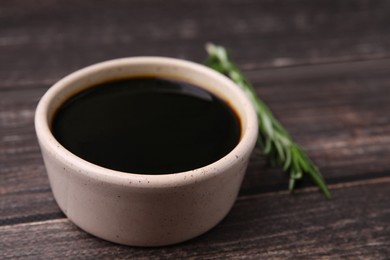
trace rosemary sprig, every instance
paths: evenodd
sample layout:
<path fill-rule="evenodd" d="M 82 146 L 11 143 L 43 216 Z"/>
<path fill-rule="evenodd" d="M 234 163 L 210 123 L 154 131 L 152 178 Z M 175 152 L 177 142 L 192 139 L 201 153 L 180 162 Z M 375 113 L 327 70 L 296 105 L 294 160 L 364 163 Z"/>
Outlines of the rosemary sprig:
<path fill-rule="evenodd" d="M 308 174 L 316 185 L 317 185 L 328 200 L 332 197 L 328 189 L 325 181 L 315 164 L 310 159 L 303 149 L 296 143 L 292 139 L 290 135 L 280 122 L 275 118 L 270 110 L 264 102 L 257 96 L 254 88 L 230 58 L 225 48 L 221 46 L 217 46 L 212 44 L 207 44 L 206 49 L 209 56 L 206 65 L 227 76 L 233 80 L 236 84 L 244 90 L 252 102 L 257 112 L 259 124 L 259 136 L 257 141 L 257 145 L 266 156 L 275 164 L 281 166 L 284 171 L 289 172 L 290 176 L 289 183 L 289 191 L 293 191 L 296 181 L 302 178 L 303 174 Z"/>

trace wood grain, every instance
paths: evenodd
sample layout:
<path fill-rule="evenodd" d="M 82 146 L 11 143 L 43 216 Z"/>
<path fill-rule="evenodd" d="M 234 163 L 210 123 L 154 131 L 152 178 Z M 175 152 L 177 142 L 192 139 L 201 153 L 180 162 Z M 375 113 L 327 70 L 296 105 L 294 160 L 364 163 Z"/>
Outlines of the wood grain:
<path fill-rule="evenodd" d="M 83 258 L 94 259 L 98 258 L 175 259 L 193 258 L 200 259 L 238 259 L 242 258 L 259 259 L 328 259 L 331 255 L 333 259 L 385 259 L 390 253 L 390 210 L 388 203 L 390 178 L 386 178 L 379 183 L 360 185 L 333 190 L 335 198 L 331 201 L 322 200 L 319 194 L 314 193 L 297 196 L 286 197 L 282 194 L 265 194 L 240 198 L 229 215 L 217 227 L 198 238 L 175 246 L 158 248 L 136 248 L 116 245 L 93 237 L 78 229 L 66 219 L 61 219 L 0 227 L 0 231 L 4 238 L 0 240 L 3 258 L 40 258 L 44 259 Z"/>
<path fill-rule="evenodd" d="M 0 43 L 2 66 L 0 72 L 0 88 L 29 87 L 35 85 L 51 83 L 72 71 L 99 61 L 126 56 L 152 55 L 178 57 L 201 62 L 205 59 L 204 43 L 211 41 L 232 48 L 235 59 L 243 66 L 255 66 L 259 68 L 335 62 L 390 57 L 390 18 L 388 14 L 390 2 L 385 0 L 372 1 L 368 0 L 320 1 L 303 0 L 289 1 L 282 0 L 208 1 L 198 1 L 194 0 L 161 2 L 157 0 L 145 1 L 136 1 L 114 0 L 108 4 L 95 1 L 53 1 L 43 0 L 36 2 L 17 0 L 19 1 L 1 1 L 0 28 Z"/>

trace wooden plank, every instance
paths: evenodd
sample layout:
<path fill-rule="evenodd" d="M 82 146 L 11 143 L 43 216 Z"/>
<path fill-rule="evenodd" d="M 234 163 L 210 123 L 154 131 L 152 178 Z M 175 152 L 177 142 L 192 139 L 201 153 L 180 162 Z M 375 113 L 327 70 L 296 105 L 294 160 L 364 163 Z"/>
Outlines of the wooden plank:
<path fill-rule="evenodd" d="M 388 202 L 390 177 L 368 183 L 351 183 L 349 187 L 334 188 L 334 199 L 330 201 L 322 200 L 320 194 L 312 193 L 294 197 L 281 193 L 273 193 L 244 197 L 238 200 L 231 212 L 218 226 L 204 235 L 185 243 L 169 247 L 153 248 L 138 248 L 116 245 L 93 237 L 78 229 L 66 219 L 59 219 L 25 224 L 2 226 L 0 230 L 1 237 L 0 241 L 1 255 L 3 259 L 30 258 L 54 259 L 59 258 L 101 258 L 176 259 L 190 258 L 209 259 L 232 258 L 277 259 L 386 259 L 390 253 L 390 210 Z"/>
<path fill-rule="evenodd" d="M 347 63 L 342 66 L 335 64 L 322 65 L 316 70 L 311 67 L 280 69 L 277 73 L 260 70 L 249 70 L 249 74 L 262 98 L 268 102 L 271 108 L 314 159 L 330 183 L 337 183 L 359 179 L 379 178 L 390 175 L 390 138 L 390 82 L 388 61 L 377 61 L 367 64 L 363 62 Z M 0 211 L 0 224 L 29 222 L 33 219 L 50 219 L 61 214 L 52 197 L 33 127 L 34 108 L 47 87 L 36 86 L 31 88 L 21 89 L 9 89 L 0 91 L 0 191 L 1 198 Z M 278 190 L 285 190 L 287 186 L 287 177 L 280 170 L 268 167 L 263 157 L 257 151 L 252 158 L 241 191 L 241 195 L 255 194 Z M 303 187 L 311 184 L 303 182 Z M 306 74 L 307 69 L 310 73 Z"/>
<path fill-rule="evenodd" d="M 203 1 L 189 0 L 178 3 L 174 0 L 167 3 L 155 0 L 149 1 L 114 1 L 109 5 L 92 1 L 33 1 L 20 0 L 16 1 L 2 1 L 0 17 L 0 88 L 27 87 L 42 84 L 49 84 L 72 71 L 96 62 L 119 57 L 150 55 L 178 57 L 201 62 L 205 59 L 204 43 L 211 41 L 224 45 L 232 49 L 234 57 L 242 66 L 254 66 L 258 68 L 291 66 L 302 64 L 313 64 L 389 57 L 390 47 L 390 17 L 388 13 L 390 2 L 385 0 L 353 0 L 341 1 L 335 0 L 314 2 L 309 0 L 286 1 L 282 0 L 212 1 Z"/>

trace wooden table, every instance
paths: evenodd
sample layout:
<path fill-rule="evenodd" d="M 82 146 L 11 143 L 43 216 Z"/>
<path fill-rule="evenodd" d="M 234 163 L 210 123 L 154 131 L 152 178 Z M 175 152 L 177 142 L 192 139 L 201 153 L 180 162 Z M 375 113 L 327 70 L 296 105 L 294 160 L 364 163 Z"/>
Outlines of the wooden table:
<path fill-rule="evenodd" d="M 214 259 L 218 258 L 291 259 L 384 259 L 390 256 L 390 0 L 332 0 L 322 1 L 302 0 L 290 1 L 280 0 L 140 1 L 48 1 L 6 0 L 0 2 L 0 258 L 40 258 L 44 259 L 85 258 L 158 258 L 165 259 L 191 258 Z M 288 177 L 279 170 L 268 166 L 260 153 L 254 152 L 238 199 L 230 214 L 214 229 L 196 239 L 174 246 L 158 248 L 137 248 L 118 245 L 98 239 L 79 230 L 61 213 L 52 196 L 33 126 L 34 111 L 39 99 L 52 84 L 72 71 L 103 60 L 128 56 L 153 55 L 176 57 L 199 62 L 205 61 L 204 44 L 209 41 L 221 44 L 231 49 L 234 58 L 255 86 L 259 94 L 318 165 L 329 184 L 334 199 L 327 201 L 308 180 L 303 181 L 294 196 L 287 192 Z"/>

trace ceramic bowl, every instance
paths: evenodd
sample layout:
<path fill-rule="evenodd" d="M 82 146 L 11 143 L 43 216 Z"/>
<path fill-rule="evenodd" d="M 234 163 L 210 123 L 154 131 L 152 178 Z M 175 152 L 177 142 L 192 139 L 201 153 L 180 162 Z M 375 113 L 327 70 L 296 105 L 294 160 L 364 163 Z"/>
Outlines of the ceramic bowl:
<path fill-rule="evenodd" d="M 136 57 L 112 60 L 93 65 L 70 74 L 51 87 L 40 100 L 35 114 L 35 128 L 52 190 L 56 201 L 63 212 L 72 222 L 85 231 L 98 237 L 117 243 L 135 246 L 160 246 L 178 243 L 195 237 L 211 229 L 225 217 L 234 204 L 247 167 L 250 155 L 256 141 L 258 128 L 256 114 L 250 101 L 242 90 L 226 77 L 204 66 L 183 60 L 158 57 Z M 173 174 L 149 175 L 121 172 L 101 167 L 84 160 L 73 154 L 62 146 L 51 133 L 51 123 L 56 111 L 67 99 L 81 91 L 96 84 L 110 80 L 149 75 L 185 81 L 210 91 L 227 102 L 236 112 L 241 122 L 241 137 L 237 146 L 229 153 L 221 159 L 204 167 Z"/>

